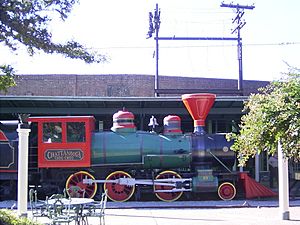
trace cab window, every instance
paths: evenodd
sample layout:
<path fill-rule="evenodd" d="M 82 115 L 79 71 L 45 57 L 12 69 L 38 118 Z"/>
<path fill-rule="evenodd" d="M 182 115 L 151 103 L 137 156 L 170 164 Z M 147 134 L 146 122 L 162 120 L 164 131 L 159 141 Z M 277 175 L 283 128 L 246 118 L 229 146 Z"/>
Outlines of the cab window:
<path fill-rule="evenodd" d="M 43 142 L 46 143 L 61 143 L 62 141 L 62 124 L 59 122 L 45 122 L 47 123 L 43 123 Z"/>
<path fill-rule="evenodd" d="M 83 122 L 67 122 L 67 142 L 85 142 L 85 123 Z"/>

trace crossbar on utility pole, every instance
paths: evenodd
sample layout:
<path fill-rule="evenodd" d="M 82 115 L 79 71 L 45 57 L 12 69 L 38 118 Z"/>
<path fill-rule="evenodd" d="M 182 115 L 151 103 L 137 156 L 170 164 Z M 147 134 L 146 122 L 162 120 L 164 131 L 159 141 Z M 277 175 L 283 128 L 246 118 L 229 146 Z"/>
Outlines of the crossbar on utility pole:
<path fill-rule="evenodd" d="M 227 4 L 223 2 L 221 3 L 221 7 L 225 7 L 239 9 L 249 9 L 251 10 L 255 8 L 255 7 L 254 5 L 250 6 L 246 5 L 232 4 Z"/>
<path fill-rule="evenodd" d="M 238 40 L 238 38 L 228 37 L 158 37 L 154 39 L 159 40 L 205 40 L 209 41 L 212 40 L 229 41 L 234 41 Z"/>

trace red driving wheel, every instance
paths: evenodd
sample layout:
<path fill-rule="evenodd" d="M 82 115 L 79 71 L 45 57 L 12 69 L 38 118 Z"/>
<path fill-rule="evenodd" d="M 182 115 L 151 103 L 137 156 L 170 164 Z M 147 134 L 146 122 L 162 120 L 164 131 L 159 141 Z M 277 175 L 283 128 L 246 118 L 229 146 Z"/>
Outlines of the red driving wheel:
<path fill-rule="evenodd" d="M 223 200 L 232 200 L 236 195 L 236 190 L 235 186 L 231 183 L 229 182 L 225 182 L 221 184 L 218 189 L 218 193 L 219 197 Z"/>
<path fill-rule="evenodd" d="M 90 173 L 83 171 L 79 171 L 69 176 L 69 177 L 66 182 L 66 190 L 67 194 L 71 197 L 79 197 L 92 198 L 95 196 L 97 189 L 97 185 L 96 183 L 90 184 L 85 184 L 83 183 L 83 179 L 95 179 Z"/>
<path fill-rule="evenodd" d="M 180 198 L 183 193 L 184 192 L 156 192 L 155 194 L 159 199 L 163 201 L 170 202 L 175 201 Z M 157 181 L 159 179 L 177 178 L 181 178 L 181 176 L 177 173 L 173 171 L 164 171 L 162 172 L 156 176 Z M 154 191 L 159 190 L 169 190 L 173 188 L 173 187 L 161 185 L 155 185 L 154 187 Z"/>
<path fill-rule="evenodd" d="M 107 190 L 107 195 L 110 200 L 117 202 L 124 202 L 130 199 L 130 198 L 133 194 L 135 190 L 135 186 L 119 185 L 121 184 L 110 182 L 104 184 L 104 190 Z M 115 180 L 121 178 L 131 178 L 131 176 L 127 173 L 123 171 L 116 171 L 107 176 L 106 180 Z"/>

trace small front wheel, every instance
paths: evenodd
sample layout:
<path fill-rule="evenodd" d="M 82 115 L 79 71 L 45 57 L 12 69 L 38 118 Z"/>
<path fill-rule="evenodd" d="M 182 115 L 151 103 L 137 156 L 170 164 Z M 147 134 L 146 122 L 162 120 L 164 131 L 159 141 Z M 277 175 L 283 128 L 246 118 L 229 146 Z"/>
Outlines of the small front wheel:
<path fill-rule="evenodd" d="M 225 182 L 221 184 L 218 189 L 218 193 L 219 197 L 223 200 L 232 200 L 236 195 L 236 190 L 235 186 L 231 183 L 229 182 Z"/>

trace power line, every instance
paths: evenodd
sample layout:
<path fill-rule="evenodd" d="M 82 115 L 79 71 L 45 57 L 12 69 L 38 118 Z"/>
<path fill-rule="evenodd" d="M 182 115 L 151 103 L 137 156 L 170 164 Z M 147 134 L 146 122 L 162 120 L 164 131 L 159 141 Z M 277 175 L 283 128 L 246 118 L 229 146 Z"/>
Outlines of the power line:
<path fill-rule="evenodd" d="M 188 45 L 168 46 L 162 46 L 159 48 L 193 48 L 219 47 L 236 47 L 236 45 L 234 44 L 221 44 L 217 45 L 216 44 L 212 45 Z M 295 41 L 297 42 L 286 42 L 266 43 L 251 43 L 245 44 L 244 42 L 243 46 L 283 46 L 300 45 L 300 41 Z M 87 48 L 90 49 L 98 50 L 111 49 L 153 49 L 153 46 L 108 46 L 110 47 L 105 47 Z"/>
<path fill-rule="evenodd" d="M 300 42 L 282 42 L 278 43 L 259 43 L 245 44 L 243 45 L 250 46 L 268 46 L 273 45 L 282 46 L 295 45 L 299 45 L 300 43 Z"/>
<path fill-rule="evenodd" d="M 193 13 L 197 14 L 201 13 L 201 14 L 205 13 L 203 14 L 228 14 L 231 12 L 225 12 L 221 10 L 216 10 L 216 8 L 176 8 L 170 7 L 166 10 L 166 14 L 173 13 L 180 13 L 195 14 Z"/>

